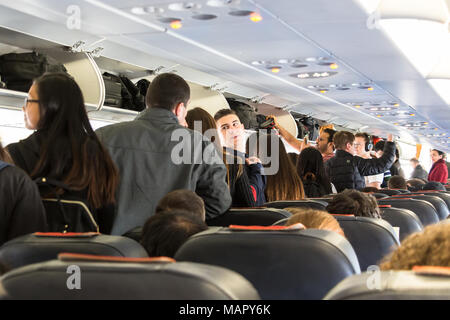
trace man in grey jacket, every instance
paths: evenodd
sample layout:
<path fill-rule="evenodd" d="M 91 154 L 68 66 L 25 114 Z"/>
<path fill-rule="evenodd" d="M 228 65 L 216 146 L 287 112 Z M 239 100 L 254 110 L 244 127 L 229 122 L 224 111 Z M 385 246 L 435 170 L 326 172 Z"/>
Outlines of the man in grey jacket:
<path fill-rule="evenodd" d="M 147 108 L 133 121 L 116 124 L 100 128 L 96 133 L 110 153 L 120 172 L 120 184 L 117 193 L 117 209 L 112 234 L 121 235 L 138 226 L 143 226 L 147 219 L 153 215 L 157 204 L 168 193 L 177 189 L 187 189 L 196 192 L 205 201 L 206 219 L 217 217 L 229 209 L 231 202 L 230 192 L 226 183 L 226 169 L 214 146 L 199 133 L 184 127 L 187 105 L 190 98 L 190 89 L 185 80 L 174 74 L 167 73 L 157 76 L 152 82 L 147 92 L 146 99 Z"/>
<path fill-rule="evenodd" d="M 410 179 L 418 178 L 426 182 L 428 181 L 428 173 L 421 165 L 418 159 L 416 158 L 411 158 L 410 161 L 411 165 L 414 169 L 411 175 Z"/>

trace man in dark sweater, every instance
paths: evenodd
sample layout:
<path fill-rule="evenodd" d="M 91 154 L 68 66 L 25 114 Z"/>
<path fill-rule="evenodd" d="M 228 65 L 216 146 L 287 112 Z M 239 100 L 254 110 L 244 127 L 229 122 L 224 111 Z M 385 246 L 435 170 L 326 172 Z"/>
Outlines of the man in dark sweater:
<path fill-rule="evenodd" d="M 361 189 L 365 187 L 364 176 L 376 175 L 384 172 L 391 167 L 394 161 L 395 153 L 395 146 L 392 135 L 390 134 L 385 145 L 383 154 L 380 158 L 368 159 L 364 159 L 355 155 L 354 145 L 355 137 L 351 132 L 341 131 L 334 135 L 333 142 L 337 150 L 335 156 L 325 163 L 327 174 L 339 193 L 346 189 Z"/>

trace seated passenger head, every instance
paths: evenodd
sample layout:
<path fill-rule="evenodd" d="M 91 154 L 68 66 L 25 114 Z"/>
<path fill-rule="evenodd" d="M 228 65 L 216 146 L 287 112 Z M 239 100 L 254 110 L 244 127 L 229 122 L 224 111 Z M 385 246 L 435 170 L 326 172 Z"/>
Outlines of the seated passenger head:
<path fill-rule="evenodd" d="M 217 112 L 214 117 L 219 132 L 222 139 L 222 145 L 229 148 L 245 152 L 245 133 L 244 126 L 241 122 L 235 111 L 228 109 L 222 109 Z"/>
<path fill-rule="evenodd" d="M 439 150 L 435 149 L 434 149 L 430 151 L 430 156 L 433 163 L 434 163 L 442 159 L 444 159 L 445 153 Z"/>
<path fill-rule="evenodd" d="M 305 208 L 297 208 L 293 207 L 291 208 L 284 209 L 292 213 L 292 215 L 286 223 L 286 226 L 295 225 L 293 224 L 299 223 L 303 224 L 307 229 L 320 229 L 333 231 L 345 237 L 344 233 L 338 222 L 332 215 L 325 211 Z"/>
<path fill-rule="evenodd" d="M 157 76 L 150 84 L 146 95 L 146 104 L 147 108 L 159 108 L 166 109 L 174 113 L 179 121 L 180 125 L 187 126 L 185 120 L 187 111 L 187 107 L 190 97 L 190 88 L 186 81 L 178 75 L 171 73 L 165 73 Z"/>
<path fill-rule="evenodd" d="M 398 189 L 405 190 L 407 189 L 407 185 L 406 181 L 402 176 L 396 175 L 397 176 L 392 176 L 388 181 L 388 188 L 391 189 Z"/>
<path fill-rule="evenodd" d="M 199 218 L 203 221 L 205 221 L 205 208 L 203 199 L 194 192 L 186 189 L 179 189 L 181 190 L 176 190 L 169 193 L 164 197 L 160 200 L 156 208 L 155 213 L 158 214 L 164 212 L 175 210 L 182 210 L 186 211 Z"/>
<path fill-rule="evenodd" d="M 375 187 L 366 187 L 362 189 L 361 192 L 368 193 L 378 193 L 379 191 L 379 189 Z"/>
<path fill-rule="evenodd" d="M 426 182 L 423 180 L 418 178 L 414 178 L 414 179 L 407 180 L 407 185 L 409 190 L 410 189 L 414 191 L 418 191 L 423 189 L 422 188 L 425 184 Z"/>
<path fill-rule="evenodd" d="M 143 231 L 141 243 L 150 257 L 156 257 L 160 256 L 173 257 L 178 249 L 187 241 L 189 237 L 197 233 L 207 230 L 207 226 L 200 218 L 182 210 L 174 210 L 170 211 L 163 211 L 149 218 L 143 227 Z"/>
<path fill-rule="evenodd" d="M 344 131 L 339 131 L 334 135 L 333 140 L 334 145 L 336 149 L 346 151 L 354 155 L 355 153 L 354 145 L 355 137 L 352 132 Z"/>
<path fill-rule="evenodd" d="M 381 270 L 410 270 L 415 266 L 435 266 L 450 267 L 450 224 L 448 220 L 440 223 L 427 226 L 425 229 L 420 232 L 412 234 L 406 238 L 394 252 L 383 259 L 383 261 L 380 265 Z"/>
<path fill-rule="evenodd" d="M 422 190 L 431 190 L 446 191 L 446 189 L 442 183 L 434 181 L 430 181 L 423 185 Z"/>
<path fill-rule="evenodd" d="M 321 132 L 316 142 L 317 144 L 317 149 L 318 149 L 320 153 L 324 154 L 328 153 L 332 153 L 334 150 L 333 138 L 336 131 L 330 128 L 326 128 L 321 131 Z"/>
<path fill-rule="evenodd" d="M 378 206 L 376 199 L 372 195 L 360 192 L 356 190 L 347 189 L 342 192 L 334 196 L 328 204 L 326 208 L 327 211 L 332 214 L 352 214 L 356 216 L 368 217 L 375 218 L 381 218 L 380 212 Z"/>

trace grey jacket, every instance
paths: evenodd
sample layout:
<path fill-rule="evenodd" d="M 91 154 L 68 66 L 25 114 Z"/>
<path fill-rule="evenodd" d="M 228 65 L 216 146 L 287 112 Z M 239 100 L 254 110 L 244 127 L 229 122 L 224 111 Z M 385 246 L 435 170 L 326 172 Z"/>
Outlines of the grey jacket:
<path fill-rule="evenodd" d="M 172 112 L 161 108 L 150 108 L 141 113 L 134 121 L 126 122 L 103 127 L 96 131 L 97 135 L 109 152 L 120 172 L 120 184 L 117 193 L 117 211 L 112 231 L 112 235 L 121 235 L 138 226 L 143 226 L 147 219 L 154 214 L 155 209 L 160 199 L 170 192 L 177 189 L 188 189 L 194 191 L 204 199 L 207 219 L 216 217 L 228 210 L 231 205 L 231 197 L 226 181 L 226 169 L 213 144 L 205 139 L 200 133 L 180 126 L 176 117 Z"/>
<path fill-rule="evenodd" d="M 420 164 L 416 166 L 416 167 L 413 171 L 411 175 L 411 179 L 412 179 L 416 178 L 421 179 L 425 181 L 428 181 L 428 173 Z"/>

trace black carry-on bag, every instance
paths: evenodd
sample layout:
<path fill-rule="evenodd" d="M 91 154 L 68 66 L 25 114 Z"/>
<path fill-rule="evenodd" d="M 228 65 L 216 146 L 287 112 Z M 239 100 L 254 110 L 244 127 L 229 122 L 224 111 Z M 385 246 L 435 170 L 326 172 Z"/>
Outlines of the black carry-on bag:
<path fill-rule="evenodd" d="M 81 197 L 79 192 L 71 190 L 68 186 L 61 182 L 47 178 L 40 178 L 35 181 L 39 188 L 47 216 L 48 232 L 72 233 L 93 232 L 99 232 L 99 228 L 91 209 L 87 201 Z"/>

